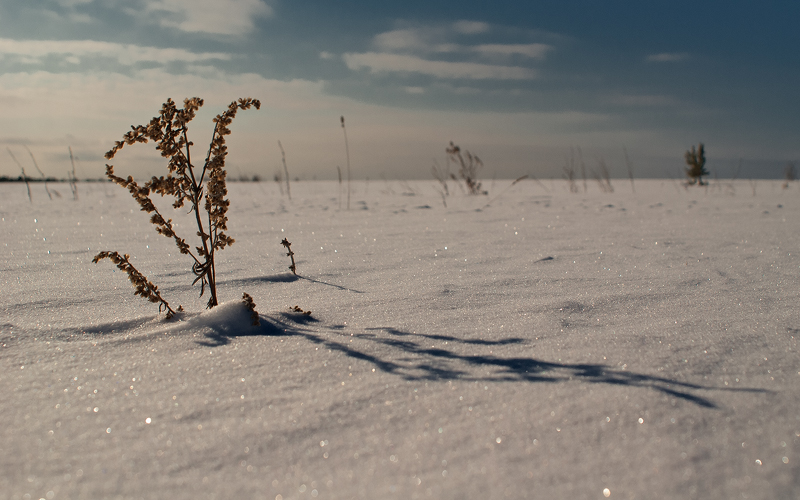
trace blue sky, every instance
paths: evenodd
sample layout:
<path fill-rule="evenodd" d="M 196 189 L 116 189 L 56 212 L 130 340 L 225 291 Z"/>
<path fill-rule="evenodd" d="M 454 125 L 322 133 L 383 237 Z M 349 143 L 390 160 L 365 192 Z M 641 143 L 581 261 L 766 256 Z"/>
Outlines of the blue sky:
<path fill-rule="evenodd" d="M 590 169 L 604 160 L 616 176 L 627 176 L 622 148 L 627 149 L 637 176 L 681 176 L 683 151 L 700 141 L 706 144 L 709 169 L 721 177 L 731 177 L 741 161 L 741 177 L 780 177 L 787 162 L 800 160 L 800 28 L 800 3 L 785 2 L 704 1 L 556 1 L 432 2 L 229 0 L 4 0 L 0 5 L 0 101 L 7 117 L 0 126 L 0 143 L 22 161 L 30 148 L 46 175 L 65 176 L 69 146 L 77 153 L 81 177 L 102 177 L 104 152 L 132 125 L 148 122 L 166 98 L 203 97 L 207 102 L 190 131 L 195 142 L 203 145 L 212 131 L 210 119 L 234 98 L 248 96 L 262 99 L 263 109 L 240 115 L 234 124 L 229 164 L 233 174 L 271 176 L 280 169 L 279 139 L 284 146 L 291 174 L 303 178 L 333 178 L 346 161 L 339 115 L 345 115 L 354 177 L 428 178 L 434 159 L 443 163 L 445 146 L 452 140 L 484 159 L 486 177 L 559 176 L 570 156 L 582 158 Z M 148 146 L 126 149 L 115 161 L 119 171 L 142 175 L 160 174 L 162 165 Z M 0 175 L 17 175 L 19 170 L 6 152 Z"/>

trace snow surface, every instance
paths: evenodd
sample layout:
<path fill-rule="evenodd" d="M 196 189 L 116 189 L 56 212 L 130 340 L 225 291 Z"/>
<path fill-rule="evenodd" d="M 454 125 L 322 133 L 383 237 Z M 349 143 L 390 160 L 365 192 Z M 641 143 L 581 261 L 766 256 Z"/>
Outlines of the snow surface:
<path fill-rule="evenodd" d="M 222 306 L 206 312 L 187 259 L 152 227 L 125 190 L 108 183 L 83 183 L 74 202 L 66 185 L 49 185 L 62 195 L 49 201 L 41 184 L 33 185 L 33 204 L 21 184 L 0 184 L 0 213 L 3 238 L 0 307 L 0 499 L 167 498 L 333 498 L 800 498 L 800 310 L 800 186 L 782 189 L 778 181 L 734 182 L 684 189 L 671 179 L 615 183 L 616 192 L 567 192 L 565 181 L 485 181 L 491 196 L 467 197 L 454 186 L 446 209 L 432 182 L 355 182 L 349 212 L 344 191 L 336 182 L 294 182 L 290 202 L 274 183 L 230 184 L 230 232 L 237 243 L 219 254 L 218 277 Z M 153 304 L 133 295 L 133 288 L 111 262 L 90 263 L 100 249 L 129 253 L 135 266 L 159 286 L 166 299 L 187 311 L 168 322 Z M 262 325 L 254 328 L 240 299 L 244 291 L 254 298 Z M 282 238 L 291 241 L 300 276 L 290 274 Z M 193 226 L 178 212 L 178 230 L 190 239 Z M 296 304 L 312 316 L 289 311 Z"/>

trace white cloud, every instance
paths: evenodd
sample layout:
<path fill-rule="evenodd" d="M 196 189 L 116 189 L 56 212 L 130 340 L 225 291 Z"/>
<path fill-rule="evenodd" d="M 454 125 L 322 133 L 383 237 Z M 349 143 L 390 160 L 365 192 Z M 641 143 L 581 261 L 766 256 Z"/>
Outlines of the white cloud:
<path fill-rule="evenodd" d="M 68 62 L 76 63 L 78 57 L 97 56 L 115 58 L 120 64 L 129 65 L 141 62 L 153 62 L 164 63 L 173 61 L 194 62 L 216 59 L 221 60 L 229 60 L 231 55 L 223 53 L 196 53 L 181 49 L 169 48 L 159 48 L 88 40 L 68 41 L 26 40 L 17 40 L 0 38 L 0 55 L 13 55 L 20 56 L 25 62 L 32 63 L 39 62 L 41 58 L 54 54 L 63 55 Z"/>
<path fill-rule="evenodd" d="M 474 34 L 479 34 L 488 32 L 490 28 L 489 24 L 482 22 L 461 20 L 453 23 L 453 29 L 458 33 L 471 35 Z"/>
<path fill-rule="evenodd" d="M 487 55 L 522 55 L 534 59 L 544 59 L 547 53 L 555 48 L 550 45 L 537 43 L 531 44 L 488 44 L 478 45 L 472 48 L 477 52 Z"/>
<path fill-rule="evenodd" d="M 419 73 L 441 78 L 472 79 L 523 80 L 535 79 L 537 75 L 535 70 L 521 67 L 493 65 L 468 62 L 431 61 L 414 56 L 384 53 L 369 52 L 367 53 L 349 53 L 342 55 L 346 65 L 352 70 L 357 70 L 363 68 L 369 68 L 371 73 L 394 72 Z"/>
<path fill-rule="evenodd" d="M 679 62 L 688 59 L 688 54 L 684 53 L 660 53 L 646 56 L 646 61 L 651 62 Z"/>
<path fill-rule="evenodd" d="M 254 20 L 259 17 L 270 17 L 273 13 L 273 9 L 262 0 L 149 0 L 145 11 L 148 15 L 163 13 L 167 13 L 157 20 L 161 25 L 167 27 L 173 27 L 188 32 L 198 32 L 227 35 L 235 35 L 242 34 L 252 31 L 254 27 Z"/>

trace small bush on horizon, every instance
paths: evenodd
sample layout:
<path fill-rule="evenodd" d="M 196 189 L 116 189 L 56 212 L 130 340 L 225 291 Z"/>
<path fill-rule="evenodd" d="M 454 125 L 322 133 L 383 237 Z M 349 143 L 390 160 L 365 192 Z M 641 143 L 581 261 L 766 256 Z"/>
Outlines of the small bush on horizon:
<path fill-rule="evenodd" d="M 693 145 L 691 149 L 685 152 L 685 160 L 688 166 L 685 170 L 688 180 L 688 185 L 692 185 L 696 184 L 702 186 L 706 184 L 702 179 L 702 176 L 708 176 L 709 172 L 705 168 L 705 164 L 706 160 L 704 152 L 704 144 L 700 142 L 696 150 Z"/>
<path fill-rule="evenodd" d="M 487 195 L 488 191 L 481 189 L 482 184 L 477 179 L 478 172 L 484 167 L 483 163 L 478 156 L 473 154 L 465 149 L 462 156 L 461 148 L 451 141 L 449 147 L 445 149 L 448 155 L 448 160 L 456 163 L 459 167 L 459 175 L 466 185 L 468 194 L 475 195 Z M 454 173 L 450 175 L 453 180 L 458 180 Z"/>
<path fill-rule="evenodd" d="M 201 98 L 184 99 L 184 108 L 178 108 L 170 98 L 164 103 L 158 115 L 147 125 L 134 126 L 104 156 L 110 160 L 126 145 L 155 141 L 157 150 L 168 160 L 168 175 L 153 178 L 141 186 L 130 176 L 124 178 L 116 176 L 112 165 L 106 164 L 106 175 L 112 181 L 127 189 L 140 206 L 142 211 L 152 214 L 150 220 L 156 227 L 156 232 L 174 240 L 181 254 L 188 255 L 193 261 L 192 270 L 195 276 L 193 284 L 201 282 L 200 297 L 208 287 L 210 295 L 207 304 L 208 309 L 218 305 L 215 259 L 216 252 L 234 243 L 234 239 L 227 235 L 227 213 L 230 203 L 227 199 L 225 160 L 227 155 L 225 136 L 231 133 L 228 127 L 240 109 L 260 108 L 260 101 L 249 98 L 233 101 L 226 111 L 214 117 L 215 128 L 201 169 L 193 164 L 191 153 L 192 142 L 187 138 L 188 124 L 196 115 L 197 110 L 204 104 Z M 175 233 L 172 219 L 166 219 L 150 198 L 151 193 L 174 197 L 173 208 L 177 210 L 189 204 L 189 213 L 194 213 L 199 244 L 193 248 Z M 125 271 L 136 288 L 136 294 L 160 304 L 160 311 L 166 309 L 168 319 L 176 313 L 161 296 L 156 287 L 129 262 L 129 256 L 107 251 L 96 254 L 93 263 L 108 257 Z"/>

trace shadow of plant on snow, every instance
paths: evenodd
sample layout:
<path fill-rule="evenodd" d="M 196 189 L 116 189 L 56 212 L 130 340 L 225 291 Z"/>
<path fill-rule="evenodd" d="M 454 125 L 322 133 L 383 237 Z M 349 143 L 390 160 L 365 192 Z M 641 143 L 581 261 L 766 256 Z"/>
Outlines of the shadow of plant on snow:
<path fill-rule="evenodd" d="M 673 379 L 618 369 L 602 364 L 549 362 L 525 356 L 505 357 L 492 354 L 473 353 L 475 346 L 486 347 L 525 344 L 527 340 L 520 338 L 507 338 L 498 340 L 466 339 L 453 336 L 412 333 L 389 327 L 369 328 L 362 333 L 346 334 L 342 332 L 345 326 L 326 326 L 322 332 L 313 326 L 319 321 L 311 316 L 290 312 L 261 316 L 261 326 L 246 329 L 230 328 L 222 324 L 206 333 L 207 340 L 200 344 L 210 347 L 224 345 L 235 337 L 257 335 L 300 337 L 328 349 L 371 364 L 377 369 L 410 381 L 446 381 L 450 380 L 507 383 L 511 382 L 550 383 L 577 382 L 646 388 L 706 408 L 715 409 L 719 406 L 710 398 L 697 394 L 702 391 L 715 391 L 769 393 L 766 389 L 720 387 L 684 382 Z M 446 348 L 431 346 L 430 340 L 443 341 L 454 346 Z"/>

